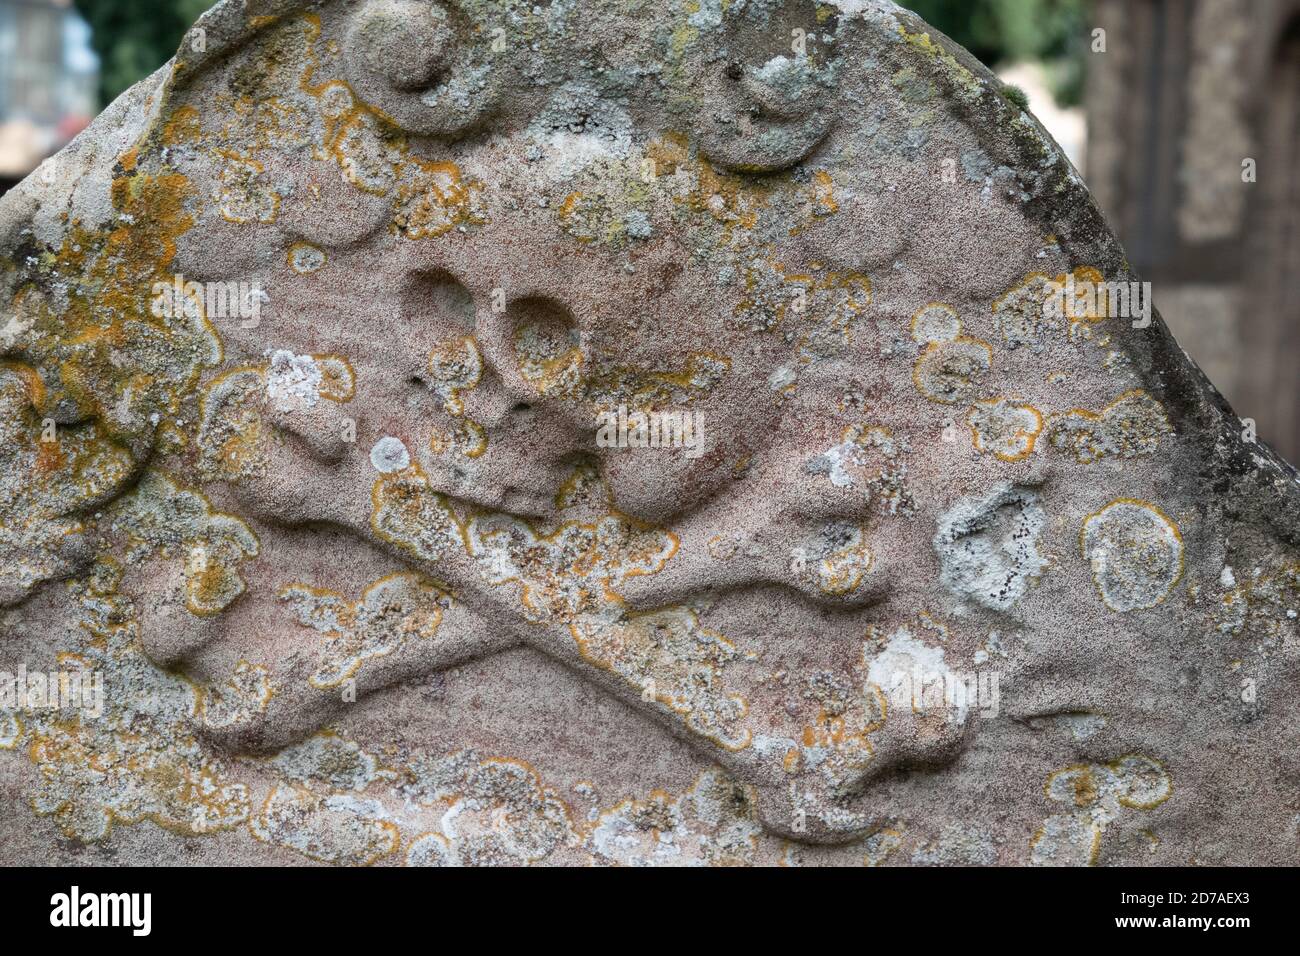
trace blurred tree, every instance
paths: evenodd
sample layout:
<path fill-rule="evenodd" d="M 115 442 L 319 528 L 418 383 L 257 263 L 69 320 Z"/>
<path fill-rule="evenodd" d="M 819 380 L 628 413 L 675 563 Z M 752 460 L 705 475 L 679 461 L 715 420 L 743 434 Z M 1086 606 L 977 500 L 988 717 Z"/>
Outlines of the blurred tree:
<path fill-rule="evenodd" d="M 1061 106 L 1077 105 L 1082 99 L 1085 55 L 1090 38 L 1086 18 L 1086 0 L 899 0 L 900 4 L 912 10 L 969 50 L 987 66 L 1026 60 L 1042 60 L 1049 66 L 1056 98 Z"/>
<path fill-rule="evenodd" d="M 1051 66 L 1057 100 L 1066 106 L 1079 103 L 1082 93 L 1084 52 L 1088 38 L 1084 9 L 1086 0 L 900 0 L 905 5 L 964 46 L 987 65 L 1030 59 L 1046 60 Z M 101 94 L 105 104 L 168 60 L 177 51 L 183 33 L 215 0 L 75 0 L 75 6 L 93 29 L 92 43 L 101 60 Z"/>
<path fill-rule="evenodd" d="M 123 91 L 158 68 L 175 53 L 186 30 L 215 0 L 81 0 L 74 0 L 75 7 L 92 29 L 92 46 L 100 58 L 100 94 L 104 104 L 110 102 Z"/>

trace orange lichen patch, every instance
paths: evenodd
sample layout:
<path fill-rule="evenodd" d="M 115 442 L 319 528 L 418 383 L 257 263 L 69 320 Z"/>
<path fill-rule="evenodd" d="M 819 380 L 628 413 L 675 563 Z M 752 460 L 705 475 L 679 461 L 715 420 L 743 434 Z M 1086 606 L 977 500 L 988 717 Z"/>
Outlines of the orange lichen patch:
<path fill-rule="evenodd" d="M 14 601 L 43 581 L 73 572 L 77 564 L 75 544 L 84 530 L 84 516 L 119 493 L 135 472 L 128 450 L 105 438 L 97 422 L 62 427 L 38 417 L 37 404 L 45 400 L 45 388 L 35 369 L 18 363 L 0 362 L 0 596 Z"/>
<path fill-rule="evenodd" d="M 167 121 L 171 137 L 205 147 L 212 156 L 226 160 L 221 190 L 214 196 L 224 216 L 236 222 L 271 222 L 277 213 L 280 194 L 260 184 L 262 153 L 310 145 L 312 158 L 336 164 L 346 181 L 361 191 L 392 200 L 391 232 L 412 240 L 441 236 L 457 226 L 482 223 L 477 200 L 483 184 L 465 178 L 454 163 L 429 161 L 413 153 L 407 134 L 385 113 L 362 100 L 344 79 L 324 74 L 337 68 L 339 57 L 328 53 L 334 41 L 325 42 L 326 58 L 318 55 L 321 32 L 320 17 L 312 12 L 268 23 L 262 43 L 248 48 L 236 70 L 242 88 L 255 82 L 260 95 L 223 94 L 221 101 L 231 122 L 205 137 L 182 106 Z"/>
<path fill-rule="evenodd" d="M 206 478 L 234 482 L 254 478 L 264 474 L 269 462 L 271 431 L 265 419 L 265 375 L 262 367 L 241 366 L 229 370 L 214 378 L 205 388 L 201 398 L 197 444 L 200 452 L 199 469 Z"/>
<path fill-rule="evenodd" d="M 1052 277 L 1036 272 L 1028 275 L 993 304 L 995 322 L 1009 348 L 1027 346 L 1038 352 L 1043 346 L 1043 336 L 1047 331 L 1064 329 L 1072 333 L 1076 325 L 1095 323 L 1105 319 L 1110 313 L 1109 289 L 1100 272 L 1091 267 L 1085 266 Z"/>
<path fill-rule="evenodd" d="M 571 632 L 584 658 L 640 688 L 642 699 L 652 699 L 680 717 L 692 731 L 729 750 L 742 750 L 750 745 L 750 731 L 739 726 L 749 709 L 743 697 L 726 693 L 721 683 L 724 666 L 739 657 L 734 645 L 718 632 L 701 625 L 695 611 L 682 607 L 670 607 L 654 611 L 632 614 L 619 623 L 606 623 L 589 614 L 576 618 L 571 624 Z"/>
<path fill-rule="evenodd" d="M 435 454 L 459 454 L 471 459 L 478 458 L 486 452 L 488 445 L 488 437 L 485 429 L 480 423 L 468 418 L 461 418 L 456 420 L 450 429 L 444 432 L 435 428 L 431 431 L 430 442 L 430 450 Z"/>
<path fill-rule="evenodd" d="M 396 824 L 384 818 L 381 804 L 334 795 L 320 795 L 305 786 L 276 786 L 271 790 L 258 814 L 248 822 L 252 836 L 263 842 L 286 847 L 318 861 L 339 865 L 367 866 L 396 851 L 400 843 L 400 831 Z"/>
<path fill-rule="evenodd" d="M 999 397 L 987 400 L 977 400 L 967 415 L 967 423 L 971 430 L 974 447 L 981 453 L 991 453 L 1004 462 L 1022 461 L 1033 453 L 1036 441 L 1043 428 L 1043 415 L 1032 406 Z"/>
<path fill-rule="evenodd" d="M 653 184 L 667 184 L 673 202 L 697 216 L 708 217 L 704 221 L 721 226 L 720 245 L 731 246 L 737 230 L 751 231 L 757 224 L 760 211 L 769 203 L 774 188 L 758 179 L 718 171 L 710 162 L 693 151 L 688 136 L 670 130 L 646 146 L 645 156 L 654 172 Z"/>
<path fill-rule="evenodd" d="M 1034 865 L 1095 865 L 1099 858 L 1104 830 L 1127 809 L 1151 810 L 1172 796 L 1173 788 L 1171 777 L 1159 762 L 1142 755 L 1130 754 L 1105 763 L 1077 764 L 1049 774 L 1044 785 L 1044 794 L 1050 800 L 1069 805 L 1072 809 L 1048 818 L 1030 841 L 1030 862 Z"/>
<path fill-rule="evenodd" d="M 752 230 L 757 223 L 759 211 L 769 202 L 770 190 L 740 176 L 718 173 L 707 160 L 696 158 L 692 168 L 694 184 L 688 195 L 687 202 L 694 211 L 708 214 L 724 226 L 724 243 L 729 243 L 734 229 Z"/>
<path fill-rule="evenodd" d="M 1220 633 L 1237 636 L 1246 633 L 1267 640 L 1282 640 L 1295 631 L 1300 613 L 1300 563 L 1286 562 L 1268 569 L 1258 568 L 1239 582 L 1228 572 L 1224 586 L 1228 588 L 1216 610 L 1217 626 Z"/>
<path fill-rule="evenodd" d="M 461 393 L 472 389 L 478 385 L 482 374 L 482 360 L 475 337 L 470 335 L 434 347 L 429 354 L 429 371 L 432 378 L 431 389 L 442 402 L 445 413 L 454 416 L 459 416 L 465 413 Z"/>
<path fill-rule="evenodd" d="M 355 392 L 355 375 L 347 358 L 333 354 L 298 356 L 278 350 L 269 362 L 233 367 L 216 376 L 204 387 L 199 406 L 199 425 L 196 439 L 201 474 L 206 478 L 232 482 L 243 481 L 263 476 L 269 466 L 274 429 L 266 418 L 272 407 L 281 412 L 304 411 L 321 398 L 340 403 L 351 401 Z"/>
<path fill-rule="evenodd" d="M 815 716 L 802 718 L 806 721 L 797 737 L 780 740 L 786 751 L 774 750 L 769 740 L 765 753 L 780 752 L 782 769 L 789 774 L 807 770 L 804 782 L 814 775 L 832 796 L 841 797 L 849 794 L 861 783 L 863 774 L 875 757 L 875 749 L 869 736 L 885 727 L 888 711 L 886 699 L 878 687 L 873 684 L 865 667 L 855 667 L 858 676 L 827 670 L 814 671 L 804 679 L 800 696 L 817 707 Z"/>
<path fill-rule="evenodd" d="M 1136 389 L 1124 393 L 1097 413 L 1082 409 L 1074 409 L 1066 413 L 1049 416 L 1049 433 L 1052 446 L 1060 450 L 1072 452 L 1080 463 L 1092 463 L 1107 457 L 1129 458 L 1144 457 L 1154 453 L 1162 437 L 1174 432 L 1162 405 L 1142 390 Z"/>
<path fill-rule="evenodd" d="M 874 564 L 874 555 L 866 543 L 865 529 L 843 523 L 834 523 L 825 529 L 813 545 L 804 551 L 811 561 L 817 586 L 825 594 L 840 597 L 850 595 L 859 588 Z"/>
<path fill-rule="evenodd" d="M 553 321 L 533 321 L 519 324 L 514 333 L 514 347 L 521 377 L 543 395 L 573 394 L 580 385 L 585 358 L 579 346 L 577 330 Z"/>
<path fill-rule="evenodd" d="M 1044 794 L 1050 799 L 1066 802 L 1071 802 L 1077 807 L 1083 808 L 1091 805 L 1097 798 L 1099 793 L 1097 775 L 1087 763 L 1064 768 L 1049 775 L 1044 784 Z"/>
<path fill-rule="evenodd" d="M 960 335 L 961 323 L 955 309 L 943 303 L 931 302 L 917 310 L 913 315 L 910 325 L 911 335 L 914 341 L 924 344 L 952 341 Z"/>
<path fill-rule="evenodd" d="M 647 370 L 632 368 L 619 368 L 588 377 L 583 385 L 583 398 L 597 411 L 610 411 L 622 405 L 635 412 L 670 407 L 688 406 L 713 390 L 731 369 L 731 358 L 710 352 L 690 352 L 681 370 Z"/>
<path fill-rule="evenodd" d="M 457 226 L 484 222 L 477 210 L 477 196 L 483 184 L 465 179 L 455 163 L 429 161 L 412 154 L 407 136 L 392 119 L 364 101 L 342 80 L 318 80 L 316 76 L 319 66 L 313 47 L 320 35 L 319 19 L 307 14 L 292 25 L 291 29 L 304 31 L 305 48 L 300 62 L 306 63 L 299 80 L 299 88 L 317 100 L 320 129 L 316 155 L 336 161 L 347 179 L 361 191 L 394 197 L 394 211 L 390 227 L 394 233 L 413 240 L 441 236 Z"/>
<path fill-rule="evenodd" d="M 178 146 L 198 140 L 201 134 L 200 113 L 196 107 L 186 104 L 175 109 L 163 124 L 161 140 L 165 146 L 172 147 Z"/>
<path fill-rule="evenodd" d="M 863 866 L 881 866 L 889 856 L 902 845 L 904 835 L 902 829 L 892 828 L 883 828 L 869 835 L 863 842 L 864 855 Z"/>
<path fill-rule="evenodd" d="M 458 453 L 470 458 L 477 458 L 486 451 L 488 444 L 487 430 L 479 423 L 466 416 L 462 393 L 476 388 L 482 376 L 482 359 L 475 339 L 471 334 L 436 346 L 430 351 L 429 370 L 431 378 L 430 389 L 442 402 L 444 411 L 455 420 L 447 433 L 436 428 L 431 431 L 430 448 L 435 454 Z"/>
<path fill-rule="evenodd" d="M 129 825 L 149 820 L 166 829 L 192 836 L 234 827 L 247 816 L 246 794 L 242 785 L 220 785 L 213 768 L 196 751 L 159 745 L 158 740 L 122 732 L 114 735 L 108 750 L 75 720 L 53 722 L 30 734 L 29 756 L 41 772 L 42 788 L 33 800 L 33 807 L 40 815 L 52 815 L 66 836 L 85 842 L 106 840 L 115 824 Z"/>
<path fill-rule="evenodd" d="M 1184 549 L 1181 533 L 1176 523 L 1155 505 L 1140 500 L 1119 498 L 1085 518 L 1080 533 L 1080 550 L 1089 562 L 1097 589 L 1107 607 L 1120 612 L 1152 608 L 1164 601 L 1184 575 Z"/>
<path fill-rule="evenodd" d="M 689 789 L 676 798 L 662 790 L 653 790 L 642 800 L 628 798 L 599 814 L 587 840 L 597 862 L 616 865 L 678 865 L 697 860 L 716 866 L 753 864 L 764 833 L 757 811 L 757 800 L 753 790 L 731 780 L 721 771 L 713 768 L 700 775 Z"/>
<path fill-rule="evenodd" d="M 245 591 L 245 584 L 237 569 L 241 562 L 260 553 L 257 538 L 244 523 L 234 516 L 214 511 L 206 497 L 197 491 L 186 490 L 160 471 L 148 470 L 130 494 L 114 503 L 110 518 L 113 531 L 126 535 L 129 559 L 139 561 L 157 553 L 166 558 L 183 560 L 187 609 L 196 616 L 220 613 Z"/>
<path fill-rule="evenodd" d="M 318 391 L 321 397 L 340 403 L 349 402 L 355 395 L 355 376 L 350 362 L 344 357 L 332 354 L 317 354 L 312 356 L 320 370 L 321 376 Z"/>
<path fill-rule="evenodd" d="M 450 594 L 430 581 L 414 573 L 399 573 L 382 578 L 368 586 L 357 601 L 349 601 L 341 594 L 299 583 L 291 584 L 279 589 L 279 597 L 290 604 L 300 624 L 314 629 L 328 636 L 322 662 L 308 679 L 312 686 L 320 688 L 336 687 L 353 678 L 366 662 L 398 652 L 409 640 L 431 640 L 435 635 L 442 620 L 443 610 L 451 604 Z"/>
<path fill-rule="evenodd" d="M 825 169 L 813 172 L 808 182 L 799 188 L 800 220 L 789 228 L 789 235 L 798 236 L 817 221 L 836 214 L 839 210 L 839 203 L 835 197 L 832 177 Z"/>
<path fill-rule="evenodd" d="M 407 866 L 524 865 L 539 862 L 570 841 L 574 834 L 568 807 L 551 788 L 544 786 L 537 771 L 524 761 L 495 757 L 483 758 L 471 750 L 462 750 L 440 758 L 419 757 L 407 767 L 407 782 L 401 787 L 404 797 L 420 805 L 441 807 L 442 829 L 417 836 L 406 852 Z"/>
<path fill-rule="evenodd" d="M 821 216 L 832 215 L 838 211 L 839 205 L 834 196 L 833 184 L 830 174 L 824 170 L 819 170 L 813 173 L 810 188 L 812 201 L 817 215 Z"/>
<path fill-rule="evenodd" d="M 371 491 L 372 504 L 371 527 L 376 535 L 420 560 L 438 559 L 451 546 L 462 545 L 468 553 L 469 547 L 464 526 L 449 504 L 446 496 L 433 490 L 420 466 L 412 464 L 408 468 L 382 475 L 375 482 Z"/>
<path fill-rule="evenodd" d="M 842 355 L 851 344 L 854 326 L 871 302 L 872 290 L 870 279 L 860 272 L 833 272 L 817 261 L 799 269 L 788 268 L 776 259 L 763 255 L 754 258 L 745 268 L 746 296 L 733 308 L 733 321 L 742 331 L 771 332 L 788 322 L 795 325 L 789 337 L 795 344 L 793 360 L 796 369 L 818 361 Z M 780 390 L 790 392 L 797 382 L 797 371 L 788 368 Z"/>
<path fill-rule="evenodd" d="M 464 178 L 460 169 L 451 162 L 434 163 L 408 156 L 402 171 L 412 168 L 419 171 L 398 184 L 396 210 L 392 227 L 398 234 L 413 240 L 438 237 L 460 225 L 479 224 L 484 221 L 478 209 L 477 196 L 484 188 L 482 183 Z"/>
<path fill-rule="evenodd" d="M 27 363 L 39 370 L 46 389 L 39 411 L 67 403 L 75 406 L 83 417 L 95 419 L 108 437 L 128 443 L 148 442 L 160 418 L 174 417 L 204 368 L 220 361 L 220 343 L 201 310 L 181 309 L 175 314 L 153 308 L 155 285 L 171 285 L 174 278 L 168 271 L 174 257 L 177 237 L 192 227 L 193 221 L 185 206 L 194 194 L 187 178 L 164 168 L 154 172 L 145 157 L 128 157 L 111 184 L 112 203 L 118 216 L 114 227 L 92 232 L 73 222 L 59 249 L 28 259 L 27 272 L 15 291 L 12 308 L 18 321 L 6 327 L 7 347 L 21 351 Z"/>
<path fill-rule="evenodd" d="M 869 735 L 885 727 L 886 702 L 878 688 L 868 687 L 868 693 L 845 703 L 837 703 L 829 709 L 824 704 L 811 725 L 804 727 L 801 737 L 801 764 L 812 763 L 834 790 L 843 792 L 854 784 L 873 760 L 875 751 Z"/>
<path fill-rule="evenodd" d="M 230 222 L 239 224 L 256 223 L 268 224 L 274 222 L 278 215 L 281 198 L 274 188 L 267 185 L 262 179 L 264 167 L 260 161 L 225 150 L 222 154 L 225 163 L 220 174 L 219 187 L 212 196 L 223 218 Z"/>
<path fill-rule="evenodd" d="M 325 265 L 327 258 L 325 252 L 316 246 L 302 241 L 291 244 L 287 254 L 287 262 L 291 269 L 298 274 L 306 275 L 315 272 Z"/>
<path fill-rule="evenodd" d="M 1064 274 L 1057 275 L 1052 282 L 1066 287 L 1068 278 L 1073 278 L 1074 286 L 1074 300 L 1067 303 L 1066 314 L 1073 323 L 1078 321 L 1095 322 L 1101 321 L 1111 314 L 1111 306 L 1108 300 L 1108 291 L 1104 285 L 1105 280 L 1102 274 L 1094 268 L 1085 266 L 1074 269 L 1070 277 Z"/>
<path fill-rule="evenodd" d="M 950 341 L 937 342 L 927 345 L 914 365 L 913 380 L 918 391 L 929 400 L 943 404 L 962 404 L 972 401 L 976 396 L 980 380 L 992 367 L 992 349 L 987 343 L 970 337 L 960 336 Z"/>
<path fill-rule="evenodd" d="M 590 243 L 607 233 L 609 213 L 601 199 L 586 196 L 582 191 L 574 191 L 566 195 L 558 208 L 558 219 L 562 229 L 568 234 L 581 243 Z"/>

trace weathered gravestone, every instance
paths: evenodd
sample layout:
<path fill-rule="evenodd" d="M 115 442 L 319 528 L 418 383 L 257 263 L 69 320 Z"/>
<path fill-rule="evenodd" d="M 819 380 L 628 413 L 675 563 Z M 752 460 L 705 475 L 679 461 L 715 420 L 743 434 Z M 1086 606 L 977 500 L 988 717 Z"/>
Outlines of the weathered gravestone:
<path fill-rule="evenodd" d="M 1295 472 L 1250 436 L 1126 283 L 1136 280 L 1082 183 L 1049 137 L 968 54 L 889 2 L 337 1 L 222 3 L 202 18 L 172 63 L 120 99 L 82 136 L 0 203 L 2 666 L 30 692 L 0 710 L 1 845 L 8 861 L 401 863 L 1151 863 L 1296 861 L 1300 493 Z"/>

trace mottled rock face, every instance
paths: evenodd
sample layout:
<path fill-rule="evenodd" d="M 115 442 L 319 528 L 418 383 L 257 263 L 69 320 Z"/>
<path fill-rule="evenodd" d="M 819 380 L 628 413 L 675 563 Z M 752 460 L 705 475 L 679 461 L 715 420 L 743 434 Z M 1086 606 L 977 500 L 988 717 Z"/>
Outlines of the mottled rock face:
<path fill-rule="evenodd" d="M 202 19 L 171 64 L 116 102 L 88 132 L 0 203 L 0 405 L 0 601 L 4 602 L 0 671 L 75 676 L 86 694 L 0 700 L 3 856 L 12 861 L 506 863 L 1076 863 L 1295 862 L 1300 495 L 1294 470 L 1254 443 L 1163 329 L 1107 284 L 1137 281 L 1078 177 L 1049 138 L 964 51 L 884 0 L 736 2 L 223 2 Z"/>

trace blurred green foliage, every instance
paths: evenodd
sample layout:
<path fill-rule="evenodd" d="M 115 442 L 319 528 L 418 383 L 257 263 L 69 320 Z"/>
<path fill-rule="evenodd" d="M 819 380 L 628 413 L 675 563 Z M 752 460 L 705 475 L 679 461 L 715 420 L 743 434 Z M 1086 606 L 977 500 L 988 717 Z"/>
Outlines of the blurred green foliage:
<path fill-rule="evenodd" d="M 1056 99 L 1062 106 L 1077 105 L 1082 100 L 1085 60 L 1090 34 L 1086 17 L 1086 0 L 899 0 L 900 4 L 912 10 L 969 50 L 987 66 L 1030 60 L 1043 61 L 1048 67 Z"/>
<path fill-rule="evenodd" d="M 1088 38 L 1084 0 L 900 0 L 905 5 L 963 45 L 988 66 L 1019 60 L 1043 60 L 1049 64 L 1058 101 L 1067 106 L 1081 101 L 1084 55 Z M 185 31 L 215 0 L 75 0 L 75 5 L 92 29 L 92 45 L 101 58 L 101 94 L 105 104 L 168 60 L 177 49 Z"/>
<path fill-rule="evenodd" d="M 103 106 L 138 81 L 153 72 L 175 53 L 186 30 L 216 0 L 78 0 L 74 0 L 75 7 L 92 29 L 91 45 L 100 58 L 100 93 Z"/>

